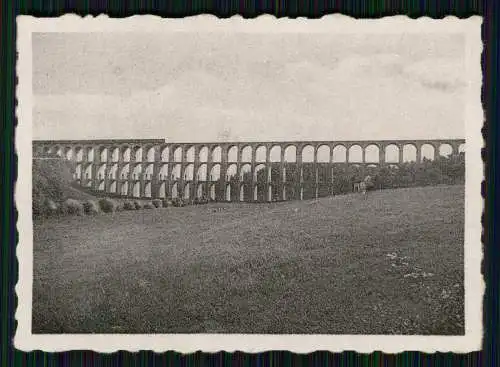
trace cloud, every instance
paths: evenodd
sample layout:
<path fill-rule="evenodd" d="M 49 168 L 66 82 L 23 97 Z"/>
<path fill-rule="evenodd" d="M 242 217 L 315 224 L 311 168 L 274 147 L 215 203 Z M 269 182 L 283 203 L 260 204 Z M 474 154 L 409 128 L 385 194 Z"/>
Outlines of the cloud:
<path fill-rule="evenodd" d="M 429 58 L 418 62 L 413 63 L 404 69 L 405 74 L 409 77 L 419 82 L 424 86 L 430 88 L 443 91 L 453 91 L 466 85 L 466 81 L 464 76 L 465 70 L 463 62 L 460 60 L 448 58 Z"/>
<path fill-rule="evenodd" d="M 198 69 L 181 71 L 162 86 L 152 90 L 138 90 L 128 95 L 66 94 L 36 97 L 35 116 L 35 136 L 50 138 L 138 138 L 161 137 L 182 141 L 329 139 L 351 139 L 451 137 L 462 135 L 461 95 L 437 85 L 459 85 L 461 75 L 458 68 L 447 60 L 425 60 L 410 64 L 398 54 L 378 54 L 369 57 L 356 55 L 335 60 L 331 64 L 317 63 L 314 59 L 288 62 L 279 67 L 265 62 L 247 63 L 225 75 L 221 70 Z M 432 65 L 439 65 L 430 73 L 423 72 Z"/>

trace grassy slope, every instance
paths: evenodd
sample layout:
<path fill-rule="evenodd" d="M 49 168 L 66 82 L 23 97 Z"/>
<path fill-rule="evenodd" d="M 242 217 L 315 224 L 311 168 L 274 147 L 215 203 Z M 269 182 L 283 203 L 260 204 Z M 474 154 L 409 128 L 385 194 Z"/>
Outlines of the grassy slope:
<path fill-rule="evenodd" d="M 392 190 L 372 193 L 365 201 L 357 194 L 311 201 L 270 204 L 227 204 L 120 213 L 110 216 L 56 219 L 35 225 L 33 332 L 102 332 L 139 333 L 212 332 L 264 333 L 366 333 L 463 334 L 463 186 Z M 226 207 L 223 211 L 213 213 L 213 207 Z"/>
<path fill-rule="evenodd" d="M 98 200 L 99 198 L 93 195 L 82 190 L 80 190 L 76 187 L 70 186 L 69 185 L 65 187 L 64 193 L 64 197 L 67 198 L 84 201 L 89 200 Z"/>

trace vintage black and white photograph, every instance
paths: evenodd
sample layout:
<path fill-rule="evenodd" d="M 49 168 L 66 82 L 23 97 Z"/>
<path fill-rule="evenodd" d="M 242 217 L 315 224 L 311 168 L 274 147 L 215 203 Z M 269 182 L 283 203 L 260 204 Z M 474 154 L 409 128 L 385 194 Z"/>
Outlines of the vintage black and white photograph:
<path fill-rule="evenodd" d="M 482 199 L 479 191 L 484 169 L 480 158 L 482 117 L 480 98 L 481 19 L 428 21 L 390 18 L 369 22 L 333 18 L 318 20 L 220 20 L 214 17 L 189 21 L 150 19 L 135 20 L 83 19 L 76 17 L 63 20 L 24 19 L 19 47 L 19 124 L 17 145 L 21 180 L 16 195 L 20 221 L 20 272 L 26 271 L 17 288 L 21 301 L 18 313 L 22 336 L 43 340 L 105 348 L 106 340 L 132 341 L 135 336 L 169 335 L 162 345 L 168 350 L 179 336 L 185 345 L 204 336 L 217 350 L 245 335 L 250 349 L 253 341 L 291 336 L 300 347 L 302 336 L 310 346 L 315 335 L 323 349 L 362 345 L 364 339 L 380 349 L 385 335 L 402 349 L 406 340 L 417 350 L 419 340 L 427 340 L 426 348 L 448 350 L 480 348 L 482 281 L 480 272 Z"/>

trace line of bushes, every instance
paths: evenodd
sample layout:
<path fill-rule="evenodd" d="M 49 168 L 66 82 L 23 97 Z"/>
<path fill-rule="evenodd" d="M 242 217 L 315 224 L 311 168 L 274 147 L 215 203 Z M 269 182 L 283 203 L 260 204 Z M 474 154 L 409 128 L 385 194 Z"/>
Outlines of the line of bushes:
<path fill-rule="evenodd" d="M 89 215 L 96 215 L 102 213 L 111 213 L 132 210 L 142 210 L 167 208 L 166 207 L 174 204 L 167 200 L 156 199 L 149 202 L 143 202 L 138 200 L 132 201 L 126 201 L 122 202 L 107 198 L 103 198 L 98 200 L 87 200 L 83 201 L 69 198 L 60 203 L 58 203 L 50 199 L 45 201 L 43 206 L 38 208 L 39 210 L 33 213 L 34 217 L 41 218 L 55 216 L 70 216 L 74 215 L 78 216 Z"/>
<path fill-rule="evenodd" d="M 72 185 L 73 181 L 72 176 L 75 166 L 70 162 L 57 156 L 49 155 L 49 159 L 33 159 L 32 171 L 33 177 L 32 205 L 34 218 L 41 218 L 53 216 L 82 215 L 96 215 L 100 213 L 110 213 L 129 210 L 137 210 L 142 209 L 146 210 L 164 208 L 170 206 L 183 207 L 189 204 L 200 204 L 209 203 L 205 198 L 192 201 L 187 201 L 181 198 L 169 199 L 154 199 L 150 201 L 116 199 L 107 197 L 103 198 L 96 197 L 91 193 L 78 189 Z"/>
<path fill-rule="evenodd" d="M 355 183 L 362 181 L 368 174 L 371 178 L 375 189 L 388 189 L 408 187 L 429 186 L 444 184 L 465 184 L 465 152 L 454 154 L 447 157 L 439 156 L 432 160 L 424 158 L 421 162 L 407 162 L 395 165 L 388 164 L 362 167 L 354 165 L 319 163 L 302 163 L 300 167 L 295 163 L 285 163 L 286 173 L 286 183 L 290 188 L 300 183 L 303 189 L 303 195 L 305 199 L 315 197 L 317 188 L 319 197 L 348 193 L 353 191 Z M 267 186 L 268 174 L 267 170 L 260 170 L 257 174 L 258 200 L 265 201 L 267 197 Z M 245 184 L 245 197 L 253 197 L 253 178 L 251 172 L 245 172 L 241 182 Z M 271 164 L 271 178 L 274 183 L 283 183 L 283 173 L 280 163 Z M 239 193 L 239 183 L 237 177 L 231 177 L 230 182 L 233 186 L 231 191 L 236 198 Z M 289 199 L 299 199 L 299 193 L 292 190 L 286 194 Z M 282 193 L 273 189 L 273 197 L 279 198 Z M 221 184 L 216 188 L 216 192 L 223 192 Z"/>

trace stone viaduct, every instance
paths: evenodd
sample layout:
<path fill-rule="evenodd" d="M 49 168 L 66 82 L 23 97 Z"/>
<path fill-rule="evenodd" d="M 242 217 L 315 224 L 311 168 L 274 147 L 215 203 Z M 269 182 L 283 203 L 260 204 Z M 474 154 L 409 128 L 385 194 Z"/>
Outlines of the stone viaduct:
<path fill-rule="evenodd" d="M 125 197 L 147 198 L 182 197 L 188 199 L 205 196 L 218 201 L 268 201 L 294 199 L 303 199 L 303 189 L 305 185 L 316 186 L 316 198 L 318 195 L 318 187 L 331 187 L 334 179 L 333 168 L 339 165 L 346 167 L 356 167 L 364 171 L 382 165 L 397 167 L 403 163 L 411 161 L 420 162 L 423 158 L 434 159 L 437 155 L 445 156 L 465 151 L 465 139 L 342 141 L 239 142 L 209 143 L 183 143 L 169 142 L 163 139 L 122 140 L 33 140 L 33 156 L 51 152 L 74 162 L 76 166 L 74 178 L 81 185 L 95 190 Z M 314 177 L 303 178 L 303 168 L 307 165 L 313 168 Z M 258 176 L 264 174 L 265 185 L 258 183 Z M 319 170 L 328 174 L 319 177 Z M 298 175 L 292 181 L 290 174 Z"/>

